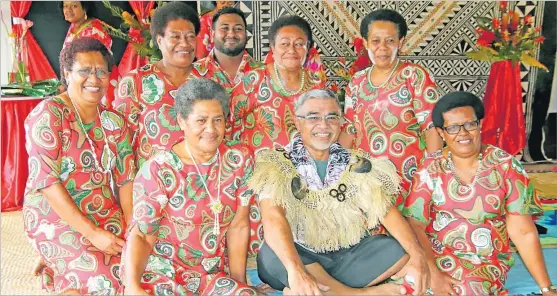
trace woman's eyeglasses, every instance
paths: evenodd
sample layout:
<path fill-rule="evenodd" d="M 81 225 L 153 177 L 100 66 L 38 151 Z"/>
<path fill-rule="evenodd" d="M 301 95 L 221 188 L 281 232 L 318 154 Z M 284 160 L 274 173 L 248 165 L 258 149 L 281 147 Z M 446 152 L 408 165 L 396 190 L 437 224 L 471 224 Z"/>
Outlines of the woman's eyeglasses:
<path fill-rule="evenodd" d="M 108 78 L 109 74 L 109 71 L 105 69 L 98 69 L 85 68 L 77 70 L 77 73 L 83 78 L 88 78 L 93 74 L 99 79 L 104 79 Z"/>
<path fill-rule="evenodd" d="M 473 131 L 477 129 L 479 125 L 479 120 L 474 120 L 476 121 L 470 121 L 463 123 L 465 124 L 457 125 L 453 125 L 442 127 L 442 129 L 446 131 L 448 134 L 455 135 L 459 133 L 460 133 L 462 126 L 467 131 Z"/>

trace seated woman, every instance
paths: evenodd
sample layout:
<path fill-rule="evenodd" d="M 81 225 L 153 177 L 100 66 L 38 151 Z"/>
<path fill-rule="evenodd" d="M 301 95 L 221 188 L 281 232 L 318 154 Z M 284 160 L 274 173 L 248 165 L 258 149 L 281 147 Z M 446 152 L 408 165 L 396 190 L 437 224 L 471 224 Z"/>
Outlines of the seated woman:
<path fill-rule="evenodd" d="M 24 226 L 30 241 L 47 266 L 38 271 L 43 274 L 43 287 L 52 293 L 69 294 L 74 293 L 89 294 L 102 293 L 114 294 L 119 288 L 119 273 L 120 253 L 124 244 L 123 235 L 124 231 L 123 218 L 131 216 L 132 194 L 132 181 L 136 172 L 130 143 L 131 139 L 124 119 L 116 113 L 103 108 L 100 102 L 108 86 L 109 69 L 112 65 L 112 56 L 100 41 L 90 38 L 81 38 L 68 45 L 60 54 L 60 64 L 64 70 L 63 74 L 68 84 L 68 91 L 56 97 L 44 100 L 33 110 L 25 121 L 26 135 L 26 146 L 29 156 L 29 174 L 24 201 Z M 111 188 L 112 180 L 118 185 L 122 208 L 119 207 Z"/>
<path fill-rule="evenodd" d="M 225 89 L 214 81 L 203 78 L 193 78 L 179 88 L 175 97 L 175 106 L 178 120 L 183 136 L 166 150 L 158 152 L 142 166 L 134 182 L 134 213 L 123 261 L 123 282 L 126 294 L 135 295 L 148 293 L 160 295 L 177 294 L 198 294 L 202 295 L 221 294 L 257 294 L 246 283 L 246 266 L 249 232 L 248 204 L 253 195 L 245 183 L 253 171 L 253 160 L 245 146 L 227 146 L 223 142 L 228 111 L 229 96 Z"/>
<path fill-rule="evenodd" d="M 480 131 L 484 112 L 482 101 L 470 92 L 454 92 L 446 95 L 438 101 L 433 110 L 433 124 L 446 143 L 441 155 L 425 160 L 422 168 L 414 176 L 412 189 L 405 203 L 404 212 L 428 255 L 433 293 L 441 295 L 454 294 L 465 295 L 506 294 L 505 281 L 509 270 L 514 263 L 510 247 L 511 240 L 516 246 L 526 266 L 542 290 L 544 295 L 557 295 L 547 274 L 537 231 L 530 215 L 542 213 L 539 201 L 524 169 L 518 161 L 500 148 L 482 143 Z"/>

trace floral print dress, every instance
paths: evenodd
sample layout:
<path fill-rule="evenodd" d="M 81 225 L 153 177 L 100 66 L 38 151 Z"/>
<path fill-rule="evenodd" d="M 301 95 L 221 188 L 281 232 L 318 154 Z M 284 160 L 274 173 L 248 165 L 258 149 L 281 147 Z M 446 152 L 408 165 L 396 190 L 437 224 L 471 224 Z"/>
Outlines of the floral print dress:
<path fill-rule="evenodd" d="M 504 286 L 508 272 L 514 263 L 510 246 L 510 239 L 506 224 L 506 215 L 532 215 L 542 213 L 539 200 L 524 168 L 514 157 L 497 147 L 488 145 L 483 155 L 477 183 L 470 189 L 460 184 L 455 177 L 448 165 L 448 160 L 443 156 L 433 159 L 429 158 L 424 161 L 423 168 L 415 174 L 411 191 L 405 202 L 403 214 L 427 225 L 426 232 L 431 244 L 438 269 L 463 282 L 456 286 L 457 294 L 465 295 L 507 294 Z"/>
<path fill-rule="evenodd" d="M 185 165 L 173 150 L 159 152 L 149 160 L 145 164 L 139 171 L 134 183 L 134 193 L 133 226 L 137 225 L 141 232 L 159 237 L 150 255 L 140 285 L 150 294 L 163 295 L 177 294 L 182 295 L 202 295 L 231 294 L 256 295 L 255 291 L 248 286 L 234 280 L 227 275 L 228 264 L 226 251 L 227 247 L 226 234 L 239 206 L 247 206 L 253 196 L 246 183 L 253 170 L 253 159 L 247 147 L 220 144 L 219 153 L 206 163 L 198 164 L 200 175 L 194 165 Z M 208 195 L 201 179 L 205 180 L 213 198 L 219 198 L 224 208 L 219 216 L 220 234 L 215 234 L 215 216 L 210 208 L 212 198 Z M 217 192 L 220 169 L 221 193 Z"/>
<path fill-rule="evenodd" d="M 348 124 L 343 125 L 343 131 L 354 136 L 353 148 L 369 153 L 374 157 L 386 156 L 394 163 L 402 177 L 403 194 L 399 196 L 395 203 L 396 206 L 401 207 L 409 189 L 413 175 L 424 156 L 425 148 L 423 133 L 428 129 L 433 127 L 431 112 L 439 97 L 436 86 L 432 78 L 425 69 L 418 65 L 403 61 L 386 85 L 380 89 L 372 87 L 370 81 L 371 67 L 356 73 L 348 85 L 346 92 L 345 114 Z"/>
<path fill-rule="evenodd" d="M 164 151 L 184 135 L 178 124 L 174 107 L 174 101 L 178 86 L 174 86 L 154 64 L 148 64 L 126 74 L 120 81 L 115 99 L 112 105 L 114 109 L 122 114 L 127 120 L 133 135 L 133 146 L 138 169 L 152 156 L 159 151 Z"/>
<path fill-rule="evenodd" d="M 64 48 L 75 39 L 86 37 L 90 37 L 98 40 L 105 45 L 105 47 L 111 52 L 112 40 L 111 36 L 107 33 L 99 19 L 94 18 L 81 28 L 80 28 L 78 32 L 72 33 L 74 30 L 75 24 L 71 24 L 64 41 L 63 49 Z"/>
<path fill-rule="evenodd" d="M 47 267 L 43 271 L 43 286 L 49 293 L 58 293 L 66 289 L 78 289 L 83 294 L 113 294 L 120 288 L 119 277 L 120 256 L 113 256 L 103 253 L 59 216 L 50 205 L 41 190 L 58 183 L 64 186 L 80 211 L 98 227 L 110 231 L 120 238 L 124 237 L 123 213 L 111 189 L 110 183 L 111 173 L 104 172 L 104 168 L 109 168 L 116 183 L 120 186 L 134 178 L 135 168 L 130 141 L 131 137 L 124 119 L 118 114 L 100 107 L 102 120 L 96 119 L 92 124 L 84 125 L 86 131 L 81 128 L 73 111 L 59 98 L 51 98 L 43 101 L 30 113 L 25 122 L 26 136 L 26 146 L 29 156 L 29 176 L 27 181 L 23 212 L 25 230 L 32 245 L 46 263 Z M 86 132 L 92 140 L 100 168 L 96 167 L 92 148 L 84 133 Z M 107 137 L 108 147 L 106 146 L 103 130 Z"/>

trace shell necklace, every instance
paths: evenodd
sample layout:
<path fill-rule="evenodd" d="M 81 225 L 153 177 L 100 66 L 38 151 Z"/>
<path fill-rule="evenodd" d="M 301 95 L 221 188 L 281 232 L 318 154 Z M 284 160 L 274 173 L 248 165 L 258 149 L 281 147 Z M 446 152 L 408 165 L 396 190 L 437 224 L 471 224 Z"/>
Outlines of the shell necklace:
<path fill-rule="evenodd" d="M 187 153 L 190 157 L 195 167 L 201 181 L 211 201 L 209 206 L 214 215 L 214 219 L 213 232 L 214 235 L 220 235 L 220 225 L 219 218 L 220 214 L 223 210 L 223 205 L 220 200 L 221 188 L 221 182 L 222 162 L 218 148 L 216 153 L 218 160 L 217 164 L 219 169 L 218 174 L 217 197 L 218 198 L 214 199 L 208 188 L 208 186 L 202 175 L 198 166 L 189 148 L 187 141 L 185 141 L 185 148 Z"/>
<path fill-rule="evenodd" d="M 392 77 L 395 71 L 398 67 L 400 61 L 401 60 L 397 58 L 397 61 L 386 80 L 380 85 L 378 86 L 373 85 L 372 79 L 371 78 L 371 74 L 373 70 L 375 65 L 372 65 L 371 68 L 368 73 L 368 80 L 370 84 L 371 87 L 375 89 L 382 88 L 387 84 Z"/>
<path fill-rule="evenodd" d="M 101 125 L 101 129 L 104 139 L 105 145 L 103 149 L 109 149 L 108 156 L 108 167 L 101 171 L 101 166 L 98 160 L 98 156 L 93 142 L 84 126 L 83 122 L 80 116 L 75 104 L 73 100 L 68 96 L 77 116 L 78 122 L 83 132 L 91 147 L 91 150 L 94 156 L 94 162 L 97 170 L 103 173 L 110 173 L 111 169 L 112 159 L 113 161 L 112 151 L 111 151 L 108 143 L 106 134 L 104 130 L 103 119 L 98 106 L 97 107 L 98 114 L 100 121 Z M 101 160 L 102 162 L 102 157 Z"/>
<path fill-rule="evenodd" d="M 296 95 L 302 92 L 305 87 L 305 80 L 306 72 L 302 67 L 302 72 L 301 83 L 300 88 L 296 91 L 290 91 L 286 89 L 285 84 L 282 80 L 282 79 L 278 70 L 278 66 L 275 61 L 274 66 L 274 71 L 275 75 L 277 78 L 278 85 L 282 92 L 284 92 L 287 96 L 291 96 Z"/>
<path fill-rule="evenodd" d="M 478 157 L 478 167 L 471 183 L 469 184 L 464 184 L 458 176 L 456 170 L 452 157 L 452 154 L 449 150 L 448 155 L 448 166 L 454 176 L 455 180 L 457 181 L 460 186 L 464 187 L 466 193 L 467 192 L 471 191 L 477 182 L 482 168 L 482 164 L 483 154 L 481 151 Z"/>

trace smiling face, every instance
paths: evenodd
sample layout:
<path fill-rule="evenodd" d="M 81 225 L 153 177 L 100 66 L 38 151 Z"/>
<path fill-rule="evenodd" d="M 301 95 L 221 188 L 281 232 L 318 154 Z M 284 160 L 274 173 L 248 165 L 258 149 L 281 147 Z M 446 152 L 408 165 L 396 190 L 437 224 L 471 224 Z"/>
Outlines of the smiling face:
<path fill-rule="evenodd" d="M 403 44 L 404 38 L 399 39 L 397 27 L 395 23 L 386 21 L 375 21 L 370 24 L 368 38 L 366 42 L 366 46 L 370 59 L 376 67 L 386 69 L 391 67 L 395 61 L 399 50 Z"/>
<path fill-rule="evenodd" d="M 196 43 L 196 38 L 195 27 L 190 21 L 182 19 L 178 19 L 169 21 L 164 31 L 164 36 L 158 35 L 157 38 L 157 43 L 163 57 L 164 62 L 175 67 L 182 68 L 190 67 L 195 57 Z"/>
<path fill-rule="evenodd" d="M 65 20 L 71 23 L 75 23 L 82 22 L 85 18 L 86 13 L 81 4 L 79 1 L 64 1 L 63 4 L 63 12 Z"/>
<path fill-rule="evenodd" d="M 68 93 L 72 99 L 81 100 L 96 104 L 101 102 L 109 83 L 109 74 L 108 67 L 101 53 L 96 51 L 94 52 L 85 52 L 77 53 L 74 62 L 70 71 L 64 70 L 65 78 L 68 84 Z"/>
<path fill-rule="evenodd" d="M 220 16 L 214 25 L 214 29 L 212 33 L 212 36 L 216 50 L 229 56 L 236 56 L 243 53 L 247 42 L 247 37 L 245 25 L 243 20 L 239 15 L 231 13 L 232 14 L 225 14 Z"/>
<path fill-rule="evenodd" d="M 309 152 L 328 150 L 332 144 L 336 142 L 340 134 L 340 121 L 341 111 L 339 106 L 335 100 L 323 98 L 313 98 L 307 100 L 296 113 L 297 116 L 295 124 L 305 145 Z"/>
<path fill-rule="evenodd" d="M 273 53 L 273 57 L 276 63 L 281 67 L 291 70 L 302 68 L 308 53 L 308 39 L 303 30 L 296 26 L 285 26 L 278 30 L 274 42 L 271 46 Z"/>
<path fill-rule="evenodd" d="M 220 101 L 216 100 L 198 100 L 192 105 L 192 110 L 185 120 L 180 116 L 178 116 L 178 122 L 181 128 L 184 132 L 185 138 L 192 152 L 195 154 L 199 152 L 208 153 L 216 153 L 218 146 L 222 143 L 225 132 L 225 116 Z"/>
<path fill-rule="evenodd" d="M 481 128 L 481 122 L 478 123 L 473 107 L 466 106 L 453 109 L 444 113 L 443 114 L 444 123 L 442 128 L 437 128 L 437 130 L 446 142 L 448 149 L 456 156 L 463 158 L 473 157 L 479 153 L 481 148 L 481 136 L 480 132 Z M 461 127 L 457 134 L 451 134 L 451 129 L 457 129 L 458 127 L 450 127 L 456 125 L 466 125 Z M 467 130 L 467 127 L 472 130 Z"/>

